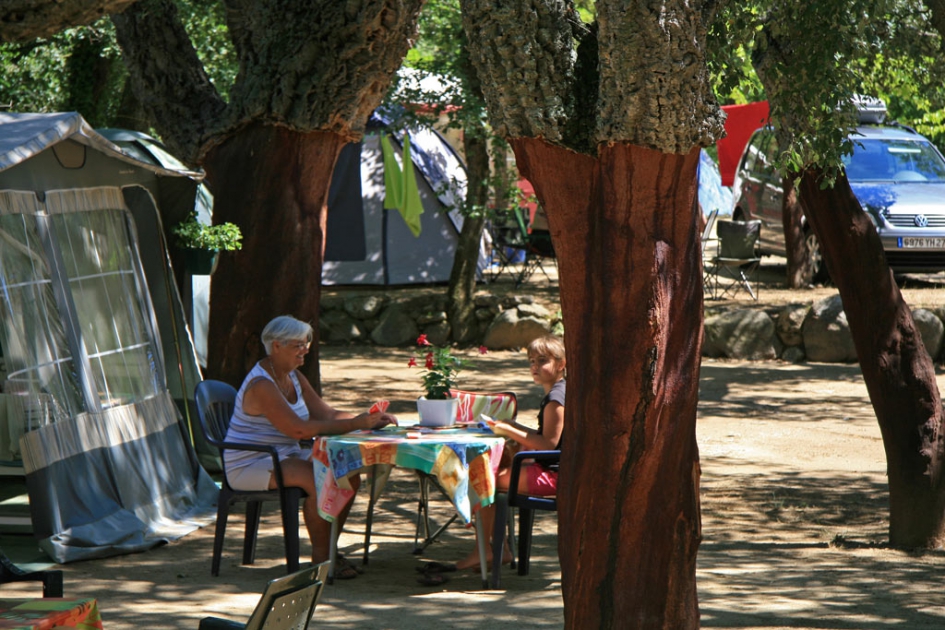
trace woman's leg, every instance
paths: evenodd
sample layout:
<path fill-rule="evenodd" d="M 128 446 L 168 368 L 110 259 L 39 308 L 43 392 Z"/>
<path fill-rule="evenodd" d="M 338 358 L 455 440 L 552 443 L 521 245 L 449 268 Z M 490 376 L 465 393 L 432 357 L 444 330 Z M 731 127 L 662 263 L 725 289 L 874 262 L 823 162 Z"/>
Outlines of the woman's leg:
<path fill-rule="evenodd" d="M 312 546 L 312 563 L 319 563 L 329 559 L 329 549 L 331 537 L 331 522 L 324 519 L 318 514 L 316 490 L 314 480 L 314 470 L 311 461 L 294 458 L 289 458 L 281 462 L 284 482 L 287 486 L 300 487 L 306 492 L 307 496 L 303 503 L 303 518 L 307 528 Z M 338 518 L 340 532 L 343 527 L 354 500 L 351 500 L 344 508 Z M 350 479 L 352 489 L 357 490 L 360 484 L 360 476 L 355 476 Z M 270 481 L 270 488 L 274 489 L 277 485 L 274 478 Z"/>

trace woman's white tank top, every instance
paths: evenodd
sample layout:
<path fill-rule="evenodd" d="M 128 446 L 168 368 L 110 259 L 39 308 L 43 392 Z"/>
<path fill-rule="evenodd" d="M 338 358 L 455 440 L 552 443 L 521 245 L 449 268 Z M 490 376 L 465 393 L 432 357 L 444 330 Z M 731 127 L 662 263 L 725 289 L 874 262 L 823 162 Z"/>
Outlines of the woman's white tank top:
<path fill-rule="evenodd" d="M 245 392 L 253 382 L 263 377 L 275 383 L 274 379 L 258 362 L 245 378 L 237 394 L 234 410 L 226 437 L 227 441 L 277 446 L 280 461 L 293 456 L 301 456 L 302 451 L 297 440 L 284 434 L 274 427 L 266 417 L 247 414 L 243 409 L 243 399 Z M 269 454 L 252 451 L 226 449 L 224 456 L 225 471 L 229 472 L 264 460 L 271 461 Z M 296 372 L 293 370 L 289 375 L 296 392 L 296 403 L 290 403 L 291 410 L 303 420 L 309 420 L 309 411 L 304 401 Z"/>

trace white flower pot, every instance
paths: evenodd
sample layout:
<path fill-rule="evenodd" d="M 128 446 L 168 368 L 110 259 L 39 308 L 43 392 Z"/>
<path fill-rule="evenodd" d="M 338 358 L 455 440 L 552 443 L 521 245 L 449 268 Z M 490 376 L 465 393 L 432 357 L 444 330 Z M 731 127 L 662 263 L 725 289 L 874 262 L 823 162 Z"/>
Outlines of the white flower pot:
<path fill-rule="evenodd" d="M 429 427 L 438 427 L 451 426 L 456 422 L 458 399 L 453 398 L 445 400 L 428 400 L 422 396 L 417 401 L 417 405 L 420 418 L 419 425 Z"/>

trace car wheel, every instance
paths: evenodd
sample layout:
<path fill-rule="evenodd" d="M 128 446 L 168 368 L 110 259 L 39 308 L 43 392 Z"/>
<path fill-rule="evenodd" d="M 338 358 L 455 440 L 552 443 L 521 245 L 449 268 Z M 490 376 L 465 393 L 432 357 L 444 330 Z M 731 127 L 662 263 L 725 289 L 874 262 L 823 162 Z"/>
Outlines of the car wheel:
<path fill-rule="evenodd" d="M 805 232 L 805 242 L 808 254 L 808 259 L 812 274 L 812 281 L 818 284 L 822 284 L 829 281 L 829 277 L 817 236 L 808 228 Z"/>

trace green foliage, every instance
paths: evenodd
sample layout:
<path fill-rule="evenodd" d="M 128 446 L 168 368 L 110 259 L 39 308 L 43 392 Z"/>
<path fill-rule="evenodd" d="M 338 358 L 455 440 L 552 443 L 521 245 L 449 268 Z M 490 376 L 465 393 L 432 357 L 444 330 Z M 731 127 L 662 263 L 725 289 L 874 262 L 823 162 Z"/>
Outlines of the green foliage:
<path fill-rule="evenodd" d="M 221 0 L 176 0 L 180 16 L 185 28 L 210 80 L 222 98 L 226 99 L 238 73 L 239 63 L 226 26 L 225 7 Z"/>
<path fill-rule="evenodd" d="M 436 347 L 431 345 L 425 334 L 421 334 L 416 341 L 418 347 L 416 359 L 411 359 L 407 366 L 414 367 L 418 366 L 417 358 L 424 364 L 425 371 L 422 377 L 422 381 L 428 400 L 444 400 L 449 398 L 449 390 L 455 388 L 455 380 L 460 370 L 469 365 L 468 361 L 453 355 L 449 347 Z"/>
<path fill-rule="evenodd" d="M 71 51 L 64 69 L 66 89 L 64 94 L 63 109 L 79 112 L 92 127 L 105 127 L 110 125 L 118 113 L 122 88 L 127 78 L 127 72 L 121 61 L 121 53 L 117 44 L 113 24 L 108 20 L 100 20 L 90 27 L 72 29 L 69 45 Z"/>
<path fill-rule="evenodd" d="M 225 223 L 214 226 L 209 226 L 198 221 L 196 211 L 189 215 L 187 220 L 180 223 L 171 230 L 177 237 L 176 243 L 179 247 L 187 249 L 226 250 L 231 251 L 241 249 L 242 245 L 242 235 L 239 227 L 232 223 Z"/>
<path fill-rule="evenodd" d="M 713 90 L 721 104 L 743 104 L 766 99 L 763 87 L 752 66 L 748 51 L 760 26 L 760 9 L 757 3 L 746 2 L 744 3 L 725 3 L 709 27 L 707 37 L 707 62 L 710 72 Z"/>
<path fill-rule="evenodd" d="M 840 0 L 829 2 L 751 0 L 740 3 L 724 3 L 708 34 L 709 61 L 716 93 L 722 103 L 740 103 L 768 98 L 774 123 L 784 144 L 779 166 L 783 172 L 797 171 L 809 165 L 819 165 L 834 175 L 843 156 L 853 149 L 848 134 L 855 124 L 854 94 L 876 96 L 886 101 L 890 119 L 912 126 L 942 147 L 945 139 L 945 66 L 941 62 L 940 38 L 930 26 L 928 12 L 921 4 L 905 0 Z M 751 66 L 767 71 L 766 85 L 775 92 L 766 93 Z"/>

